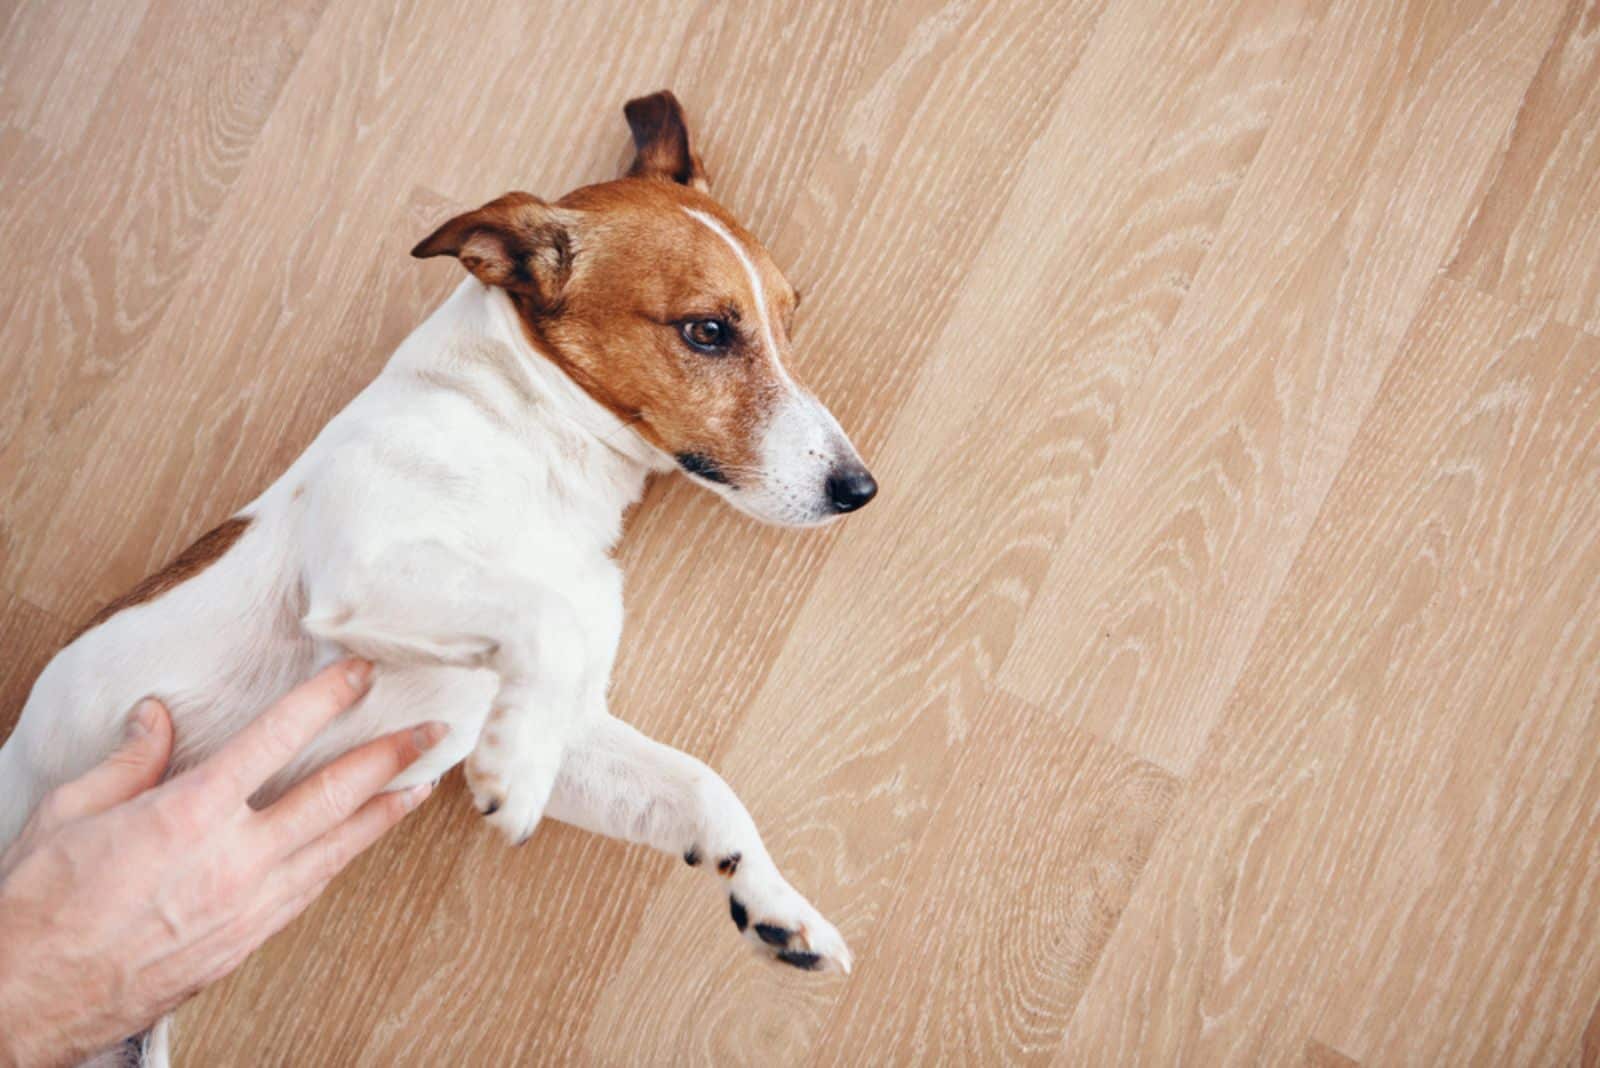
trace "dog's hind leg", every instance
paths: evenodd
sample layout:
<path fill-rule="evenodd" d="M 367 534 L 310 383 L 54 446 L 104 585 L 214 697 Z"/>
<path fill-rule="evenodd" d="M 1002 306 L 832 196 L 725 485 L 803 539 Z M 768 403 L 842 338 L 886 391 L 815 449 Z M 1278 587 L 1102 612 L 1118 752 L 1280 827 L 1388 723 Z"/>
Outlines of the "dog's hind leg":
<path fill-rule="evenodd" d="M 805 970 L 849 972 L 851 954 L 836 929 L 782 877 L 762 841 L 753 819 L 728 784 L 700 760 L 653 740 L 619 720 L 607 715 L 586 720 L 570 736 L 566 755 L 547 809 L 551 817 L 587 830 L 663 850 L 712 875 L 726 892 L 728 911 L 743 937 L 762 955 Z"/>
<path fill-rule="evenodd" d="M 324 563 L 307 576 L 308 609 L 303 624 L 307 632 L 378 663 L 431 664 L 489 668 L 499 676 L 499 687 L 483 731 L 466 764 L 466 777 L 480 811 L 517 843 L 536 828 L 560 768 L 568 734 L 583 708 L 584 647 L 575 614 L 566 599 L 541 587 L 499 572 L 442 543 L 418 541 L 395 544 L 364 563 L 350 560 Z"/>

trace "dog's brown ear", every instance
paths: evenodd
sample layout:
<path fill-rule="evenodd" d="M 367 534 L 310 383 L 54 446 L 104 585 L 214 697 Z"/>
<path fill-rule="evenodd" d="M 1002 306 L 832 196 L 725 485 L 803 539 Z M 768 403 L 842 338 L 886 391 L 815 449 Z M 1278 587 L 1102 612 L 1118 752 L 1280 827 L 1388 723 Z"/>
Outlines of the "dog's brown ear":
<path fill-rule="evenodd" d="M 542 309 L 555 309 L 571 271 L 573 245 L 567 214 L 528 193 L 512 192 L 447 221 L 411 250 L 412 257 L 423 258 L 453 254 L 478 280 L 533 299 Z"/>
<path fill-rule="evenodd" d="M 697 156 L 691 151 L 687 126 L 681 105 L 669 89 L 629 101 L 623 109 L 636 147 L 636 156 L 628 172 L 629 177 L 655 178 L 687 185 L 703 192 L 709 191 L 709 182 Z"/>

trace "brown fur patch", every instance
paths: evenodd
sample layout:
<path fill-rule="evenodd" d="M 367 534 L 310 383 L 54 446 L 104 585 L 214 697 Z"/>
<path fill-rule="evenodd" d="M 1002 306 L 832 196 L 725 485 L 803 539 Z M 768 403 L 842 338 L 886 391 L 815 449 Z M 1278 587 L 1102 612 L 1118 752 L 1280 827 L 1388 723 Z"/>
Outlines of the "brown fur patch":
<path fill-rule="evenodd" d="M 628 101 L 623 109 L 635 143 L 636 157 L 628 173 L 630 177 L 654 178 L 690 186 L 701 191 L 709 189 L 708 180 L 700 161 L 690 148 L 687 125 L 681 105 L 670 90 L 662 90 L 654 94 Z"/>
<path fill-rule="evenodd" d="M 735 489 L 760 461 L 761 435 L 777 402 L 789 388 L 780 366 L 790 347 L 789 325 L 798 297 L 763 247 L 708 194 L 678 102 L 668 91 L 631 101 L 626 110 L 638 152 L 629 178 L 582 187 L 551 204 L 527 193 L 510 193 L 446 222 L 412 251 L 415 256 L 455 255 L 480 281 L 503 288 L 514 302 L 530 340 L 584 391 L 670 456 L 695 456 Z M 714 351 L 697 350 L 682 337 L 685 326 L 706 319 L 726 324 L 732 341 Z M 738 252 L 690 211 L 715 221 L 739 247 Z M 753 265 L 755 285 L 740 256 Z"/>
<path fill-rule="evenodd" d="M 130 590 L 102 607 L 73 636 L 74 640 L 124 609 L 152 600 L 203 571 L 227 552 L 238 540 L 250 524 L 250 518 L 236 515 L 204 534 L 159 571 L 147 577 Z"/>
<path fill-rule="evenodd" d="M 499 286 L 548 311 L 556 309 L 572 262 L 571 238 L 563 214 L 533 195 L 523 192 L 510 192 L 481 207 L 448 220 L 411 250 L 416 258 L 455 255 L 466 268 L 487 285 Z"/>
<path fill-rule="evenodd" d="M 538 302 L 511 295 L 535 344 L 591 396 L 668 454 L 692 453 L 708 457 L 734 476 L 757 463 L 760 432 L 785 387 L 779 366 L 788 349 L 787 319 L 792 310 L 791 289 L 760 244 L 710 197 L 686 186 L 651 180 L 626 179 L 580 188 L 557 202 L 575 221 L 574 262 L 558 308 L 548 312 Z M 704 318 L 725 319 L 737 337 L 724 355 L 709 355 L 690 350 L 679 333 L 682 322 Z M 749 275 L 723 239 L 684 209 L 714 217 L 745 249 L 760 273 L 763 294 L 752 292 Z M 759 312 L 764 299 L 777 351 L 767 351 Z"/>

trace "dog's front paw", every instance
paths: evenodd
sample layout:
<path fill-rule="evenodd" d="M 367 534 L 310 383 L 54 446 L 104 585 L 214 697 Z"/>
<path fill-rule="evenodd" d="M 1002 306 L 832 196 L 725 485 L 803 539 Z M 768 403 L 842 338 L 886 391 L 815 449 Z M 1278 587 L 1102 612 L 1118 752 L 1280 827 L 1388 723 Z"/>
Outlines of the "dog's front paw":
<path fill-rule="evenodd" d="M 478 811 L 516 845 L 525 842 L 538 825 L 559 773 L 563 747 L 551 742 L 513 744 L 498 728 L 497 717 L 493 716 L 464 765 L 465 778 Z"/>
<path fill-rule="evenodd" d="M 806 971 L 850 973 L 852 957 L 840 933 L 769 865 L 743 867 L 738 853 L 717 859 L 718 872 L 729 879 L 729 912 L 740 933 L 757 952 L 776 961 Z"/>

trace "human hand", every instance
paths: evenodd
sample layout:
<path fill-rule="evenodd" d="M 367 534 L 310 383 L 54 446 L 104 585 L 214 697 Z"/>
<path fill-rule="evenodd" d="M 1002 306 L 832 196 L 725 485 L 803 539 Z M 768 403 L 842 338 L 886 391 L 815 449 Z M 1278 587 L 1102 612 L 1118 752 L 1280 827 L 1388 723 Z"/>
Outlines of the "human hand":
<path fill-rule="evenodd" d="M 158 786 L 173 746 L 171 720 L 162 705 L 147 699 L 132 715 L 123 745 L 97 768 L 48 794 L 15 842 L 0 857 L 0 1064 L 36 1065 L 72 1062 L 142 1030 L 204 986 L 224 976 L 311 903 L 344 866 L 422 801 L 432 788 L 425 784 L 385 795 L 377 792 L 446 734 L 447 726 L 432 722 L 379 738 L 337 759 L 258 812 L 246 800 L 339 713 L 366 693 L 372 665 L 352 659 L 332 666 L 267 709 L 207 761 Z"/>

